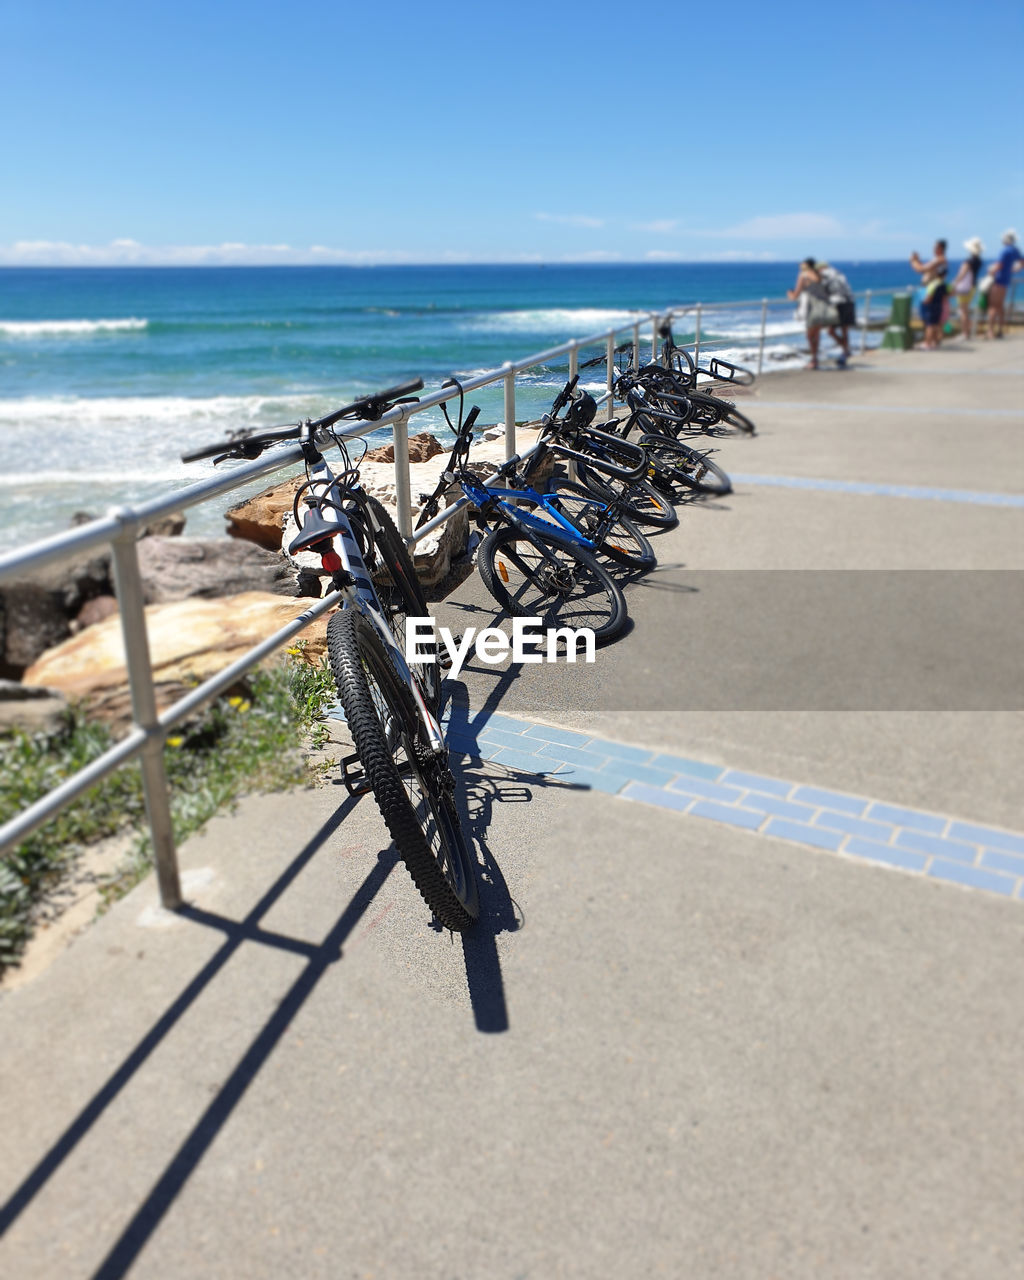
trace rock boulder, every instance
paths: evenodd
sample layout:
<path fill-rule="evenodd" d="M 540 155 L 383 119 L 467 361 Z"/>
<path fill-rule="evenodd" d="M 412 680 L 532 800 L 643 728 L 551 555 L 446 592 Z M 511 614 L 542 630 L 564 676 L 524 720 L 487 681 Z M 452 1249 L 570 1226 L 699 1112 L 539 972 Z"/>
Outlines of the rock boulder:
<path fill-rule="evenodd" d="M 209 600 L 195 598 L 146 607 L 146 619 L 158 706 L 163 710 L 192 686 L 226 667 L 243 653 L 304 612 L 310 602 L 261 592 L 247 592 L 228 598 Z M 24 686 L 54 689 L 70 700 L 84 702 L 88 713 L 121 726 L 131 721 L 131 704 L 119 618 L 115 616 L 95 624 L 42 655 L 24 675 Z M 301 633 L 307 660 L 315 661 L 325 653 L 327 616 L 316 620 Z"/>
<path fill-rule="evenodd" d="M 281 554 L 263 549 L 248 542 L 225 538 L 193 538 L 152 536 L 138 542 L 138 555 L 146 603 L 162 603 L 194 597 L 207 598 L 236 595 L 242 592 L 259 591 L 293 597 L 302 594 L 296 571 Z"/>

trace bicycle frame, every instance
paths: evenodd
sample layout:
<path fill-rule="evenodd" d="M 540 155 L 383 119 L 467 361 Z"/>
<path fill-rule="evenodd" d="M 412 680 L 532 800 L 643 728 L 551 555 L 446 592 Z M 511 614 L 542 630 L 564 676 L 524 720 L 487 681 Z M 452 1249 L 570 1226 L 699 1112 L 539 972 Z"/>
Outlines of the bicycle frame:
<path fill-rule="evenodd" d="M 507 522 L 521 528 L 532 529 L 549 537 L 553 536 L 567 543 L 574 543 L 593 554 L 599 554 L 600 548 L 573 525 L 553 506 L 550 499 L 527 486 L 520 489 L 486 488 L 465 480 L 459 480 L 464 493 L 483 513 L 485 504 L 497 509 Z M 550 513 L 558 527 L 554 527 L 552 523 L 514 506 L 507 499 L 529 499 Z M 595 498 L 594 505 L 607 510 L 607 506 Z"/>
<path fill-rule="evenodd" d="M 333 553 L 339 564 L 335 564 L 329 551 L 321 555 L 323 567 L 332 573 L 332 586 L 342 595 L 342 608 L 356 608 L 369 619 L 389 652 L 397 673 L 412 693 L 433 755 L 442 755 L 446 748 L 441 726 L 428 707 L 416 677 L 386 620 L 349 519 L 343 508 L 343 494 L 326 460 L 313 443 L 302 441 L 311 479 L 310 493 L 317 507 L 328 503 L 339 528 L 330 540 Z"/>

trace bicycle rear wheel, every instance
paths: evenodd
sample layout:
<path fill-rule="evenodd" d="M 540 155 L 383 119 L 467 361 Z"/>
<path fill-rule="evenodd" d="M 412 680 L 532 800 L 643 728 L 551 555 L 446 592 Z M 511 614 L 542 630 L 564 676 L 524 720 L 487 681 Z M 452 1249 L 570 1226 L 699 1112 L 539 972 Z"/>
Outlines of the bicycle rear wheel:
<path fill-rule="evenodd" d="M 508 524 L 491 531 L 480 544 L 478 565 L 484 585 L 501 607 L 512 616 L 541 617 L 541 628 L 590 628 L 598 645 L 613 641 L 625 628 L 627 615 L 622 591 L 595 559 L 577 546 L 530 528 L 528 534 Z"/>
<path fill-rule="evenodd" d="M 719 496 L 732 492 L 731 479 L 711 458 L 708 453 L 693 449 L 680 441 L 654 434 L 641 436 L 639 442 L 648 452 L 655 464 L 659 474 L 653 481 L 657 486 L 660 476 L 670 489 L 678 484 L 691 491 Z"/>
<path fill-rule="evenodd" d="M 420 717 L 410 690 L 398 674 L 374 625 L 355 608 L 332 615 L 328 627 L 328 653 L 339 696 L 365 775 L 394 843 L 425 902 L 444 926 L 457 932 L 467 929 L 480 914 L 474 861 L 463 833 L 454 797 L 454 782 L 445 757 L 431 757 L 424 747 Z"/>

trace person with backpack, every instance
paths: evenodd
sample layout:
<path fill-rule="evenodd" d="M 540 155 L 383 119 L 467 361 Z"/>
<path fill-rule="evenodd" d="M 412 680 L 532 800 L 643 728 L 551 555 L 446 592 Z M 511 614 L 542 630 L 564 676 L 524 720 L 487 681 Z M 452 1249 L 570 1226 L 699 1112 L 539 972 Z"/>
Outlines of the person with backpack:
<path fill-rule="evenodd" d="M 848 331 L 856 325 L 856 312 L 855 295 L 845 275 L 835 267 L 824 261 L 818 261 L 816 265 L 816 269 L 828 292 L 828 300 L 836 309 L 838 316 L 838 324 L 829 327 L 829 334 L 842 350 L 836 361 L 840 368 L 845 368 L 851 353 Z"/>

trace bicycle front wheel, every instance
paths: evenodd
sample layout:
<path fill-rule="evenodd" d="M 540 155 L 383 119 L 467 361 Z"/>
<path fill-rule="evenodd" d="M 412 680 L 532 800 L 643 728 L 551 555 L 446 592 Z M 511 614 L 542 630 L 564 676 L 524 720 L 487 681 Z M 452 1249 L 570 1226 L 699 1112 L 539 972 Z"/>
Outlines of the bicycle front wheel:
<path fill-rule="evenodd" d="M 463 832 L 454 797 L 454 781 L 445 758 L 432 757 L 424 748 L 419 714 L 409 688 L 398 674 L 374 625 L 359 610 L 347 609 L 332 616 L 328 626 L 328 653 L 339 696 L 364 774 L 398 851 L 422 897 L 442 925 L 457 932 L 467 929 L 480 915 L 474 861 Z"/>
<path fill-rule="evenodd" d="M 618 500 L 625 516 L 640 525 L 666 530 L 673 528 L 679 523 L 679 518 L 671 502 L 646 480 L 626 481 L 604 476 L 581 463 L 577 463 L 578 474 L 586 488 L 604 501 Z"/>
<path fill-rule="evenodd" d="M 484 585 L 501 607 L 512 616 L 540 617 L 540 628 L 591 628 L 599 645 L 613 641 L 625 628 L 627 617 L 625 602 L 620 588 L 594 558 L 577 546 L 532 529 L 527 534 L 512 526 L 502 526 L 488 533 L 478 551 L 478 565 Z"/>
<path fill-rule="evenodd" d="M 752 436 L 756 434 L 756 429 L 753 423 L 729 402 L 708 394 L 693 392 L 690 397 L 692 407 L 689 422 L 710 434 L 721 436 Z"/>

